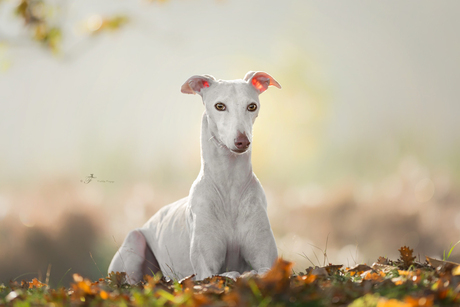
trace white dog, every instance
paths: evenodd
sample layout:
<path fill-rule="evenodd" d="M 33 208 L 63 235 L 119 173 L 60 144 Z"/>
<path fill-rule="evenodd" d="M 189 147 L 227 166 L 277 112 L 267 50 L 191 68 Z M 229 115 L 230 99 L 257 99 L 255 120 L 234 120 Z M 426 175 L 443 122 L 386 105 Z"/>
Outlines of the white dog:
<path fill-rule="evenodd" d="M 252 127 L 260 108 L 259 95 L 271 85 L 281 88 L 280 84 L 265 72 L 248 72 L 244 79 L 230 81 L 218 80 L 209 75 L 195 76 L 188 79 L 181 88 L 182 93 L 201 95 L 205 108 L 202 119 L 201 138 L 201 170 L 190 190 L 189 196 L 162 208 L 141 228 L 130 232 L 110 264 L 109 271 L 126 272 L 130 283 L 135 283 L 141 280 L 144 275 L 161 271 L 163 275 L 172 279 L 180 279 L 193 274 L 200 280 L 213 275 L 219 274 L 235 278 L 245 271 L 252 271 L 261 274 L 269 270 L 277 257 L 277 249 L 267 214 L 266 198 L 262 187 L 252 170 L 251 157 Z"/>

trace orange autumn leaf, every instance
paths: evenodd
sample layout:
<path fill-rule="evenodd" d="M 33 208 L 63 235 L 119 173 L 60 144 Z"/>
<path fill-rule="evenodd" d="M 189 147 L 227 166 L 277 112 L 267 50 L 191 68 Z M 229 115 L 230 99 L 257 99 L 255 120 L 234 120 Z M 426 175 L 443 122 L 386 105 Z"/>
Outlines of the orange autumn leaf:
<path fill-rule="evenodd" d="M 278 259 L 273 266 L 270 271 L 267 272 L 260 280 L 261 284 L 270 287 L 274 286 L 275 291 L 281 291 L 285 288 L 289 286 L 289 279 L 291 274 L 291 270 L 293 266 L 293 263 L 282 259 L 283 258 L 278 258 Z"/>
<path fill-rule="evenodd" d="M 238 291 L 234 291 L 227 293 L 223 296 L 222 301 L 226 303 L 230 306 L 244 306 L 243 303 L 243 299 Z"/>
<path fill-rule="evenodd" d="M 305 284 L 309 284 L 314 282 L 316 280 L 317 276 L 315 275 L 304 275 L 302 276 L 297 276 L 297 280 L 300 281 L 304 282 Z"/>
<path fill-rule="evenodd" d="M 78 289 L 83 290 L 83 292 L 88 294 L 92 294 L 91 288 L 91 284 L 90 282 L 82 281 L 77 284 Z"/>
<path fill-rule="evenodd" d="M 199 293 L 192 295 L 193 305 L 194 306 L 211 306 L 213 302 L 212 301 L 209 297 L 203 294 Z"/>
<path fill-rule="evenodd" d="M 385 273 L 381 271 L 379 272 L 373 272 L 369 271 L 365 276 L 364 279 L 366 280 L 370 280 L 378 282 L 384 281 L 383 280 L 386 275 Z"/>
<path fill-rule="evenodd" d="M 394 283 L 397 287 L 398 286 L 404 284 L 404 282 L 402 280 L 398 279 L 399 280 L 395 280 Z"/>
<path fill-rule="evenodd" d="M 418 297 L 406 296 L 404 300 L 404 301 L 412 307 L 432 307 L 434 303 L 434 298 L 431 294 L 430 296 Z"/>
<path fill-rule="evenodd" d="M 380 299 L 377 304 L 377 307 L 412 307 L 411 305 L 405 302 L 400 301 L 395 299 Z"/>
<path fill-rule="evenodd" d="M 109 298 L 109 294 L 105 291 L 101 290 L 99 294 L 100 296 L 103 300 L 107 300 Z"/>
<path fill-rule="evenodd" d="M 71 289 L 72 287 L 73 292 L 72 296 L 74 299 L 84 297 L 87 295 L 94 295 L 98 293 L 99 288 L 97 285 L 93 285 L 91 281 L 88 279 L 82 277 L 81 275 L 77 274 L 73 274 L 73 278 L 75 282 L 75 283 L 71 284 Z"/>
<path fill-rule="evenodd" d="M 278 259 L 270 270 L 257 282 L 257 286 L 261 292 L 266 293 L 280 293 L 289 288 L 290 282 L 291 271 L 294 264 L 281 258 Z"/>
<path fill-rule="evenodd" d="M 43 286 L 47 286 L 47 284 L 43 283 L 41 283 L 41 282 L 36 279 L 38 278 L 34 278 L 30 283 L 29 281 L 29 289 L 36 288 L 42 288 Z"/>
<path fill-rule="evenodd" d="M 293 263 L 282 259 L 283 258 L 278 258 L 278 259 L 273 266 L 270 271 L 269 271 L 263 276 L 262 281 L 267 283 L 276 282 L 280 281 L 284 279 L 289 279 L 290 276 Z"/>

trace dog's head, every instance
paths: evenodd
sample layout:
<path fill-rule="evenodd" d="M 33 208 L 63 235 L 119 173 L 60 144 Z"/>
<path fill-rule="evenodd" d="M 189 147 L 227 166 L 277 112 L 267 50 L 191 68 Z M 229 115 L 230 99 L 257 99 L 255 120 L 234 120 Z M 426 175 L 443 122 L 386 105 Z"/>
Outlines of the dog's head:
<path fill-rule="evenodd" d="M 209 75 L 195 75 L 188 79 L 182 86 L 181 91 L 188 94 L 197 94 L 201 95 L 206 109 L 206 114 L 208 122 L 208 126 L 213 136 L 220 144 L 225 146 L 231 151 L 238 154 L 245 153 L 250 147 L 252 140 L 252 126 L 260 110 L 259 95 L 262 93 L 271 85 L 281 88 L 280 84 L 268 74 L 264 72 L 248 72 L 243 80 L 234 80 L 230 81 L 222 80 L 217 80 L 213 77 Z"/>

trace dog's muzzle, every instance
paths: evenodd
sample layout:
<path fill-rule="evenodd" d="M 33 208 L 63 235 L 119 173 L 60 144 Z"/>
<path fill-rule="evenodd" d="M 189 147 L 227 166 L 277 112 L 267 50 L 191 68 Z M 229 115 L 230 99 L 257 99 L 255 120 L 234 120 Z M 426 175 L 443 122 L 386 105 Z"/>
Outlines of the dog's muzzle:
<path fill-rule="evenodd" d="M 251 144 L 248 138 L 245 133 L 238 132 L 237 138 L 234 140 L 234 144 L 236 148 L 235 150 L 231 150 L 238 153 L 242 153 L 246 151 L 249 147 L 250 143 Z"/>

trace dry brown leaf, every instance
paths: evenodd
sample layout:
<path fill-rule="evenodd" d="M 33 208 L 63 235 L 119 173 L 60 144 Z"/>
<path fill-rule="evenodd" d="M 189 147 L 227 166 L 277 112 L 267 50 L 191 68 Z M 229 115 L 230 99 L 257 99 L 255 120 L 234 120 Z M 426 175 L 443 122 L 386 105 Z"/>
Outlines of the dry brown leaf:
<path fill-rule="evenodd" d="M 321 267 L 317 267 L 315 268 L 311 271 L 311 275 L 318 276 L 327 276 L 329 275 L 327 270 L 325 270 L 327 269 L 323 267 L 319 268 Z"/>
<path fill-rule="evenodd" d="M 387 274 L 389 272 L 393 270 L 397 269 L 397 267 L 389 265 L 382 264 L 378 263 L 373 263 L 371 267 L 376 271 L 381 271 Z"/>
<path fill-rule="evenodd" d="M 292 262 L 289 262 L 279 257 L 273 266 L 260 280 L 260 286 L 266 287 L 267 289 L 271 289 L 278 293 L 282 292 L 285 289 L 289 287 L 291 271 L 293 264 Z"/>
<path fill-rule="evenodd" d="M 108 278 L 112 283 L 114 285 L 118 287 L 120 287 L 125 284 L 127 284 L 127 277 L 126 272 L 111 272 L 108 277 Z M 75 277 L 74 278 L 75 280 Z"/>
<path fill-rule="evenodd" d="M 382 257 L 380 256 L 377 261 L 378 264 L 387 265 L 389 265 L 390 264 L 388 258 Z"/>
<path fill-rule="evenodd" d="M 344 265 L 335 265 L 329 264 L 328 266 L 324 267 L 329 275 L 331 275 L 339 271 L 343 266 Z"/>
<path fill-rule="evenodd" d="M 459 266 L 460 266 L 460 264 L 458 263 L 447 261 L 437 259 L 426 256 L 426 259 L 431 266 L 435 268 L 441 267 L 445 269 L 450 271 Z"/>
<path fill-rule="evenodd" d="M 291 269 L 293 265 L 293 263 L 287 261 L 282 259 L 283 258 L 279 258 L 270 270 L 263 276 L 262 281 L 267 283 L 276 282 L 280 281 L 284 279 L 289 279 L 291 273 Z"/>
<path fill-rule="evenodd" d="M 413 252 L 413 250 L 408 247 L 404 246 L 399 249 L 400 254 L 400 258 L 403 262 L 405 267 L 407 267 L 411 266 L 416 258 L 415 256 L 412 256 Z"/>
<path fill-rule="evenodd" d="M 196 275 L 197 274 L 193 274 L 191 275 L 186 277 L 178 281 L 180 282 L 178 282 L 182 287 L 183 291 L 185 291 L 189 289 L 193 289 L 194 285 L 193 279 Z"/>
<path fill-rule="evenodd" d="M 371 267 L 365 264 L 360 264 L 348 269 L 347 271 L 350 272 L 361 273 L 372 269 Z"/>

